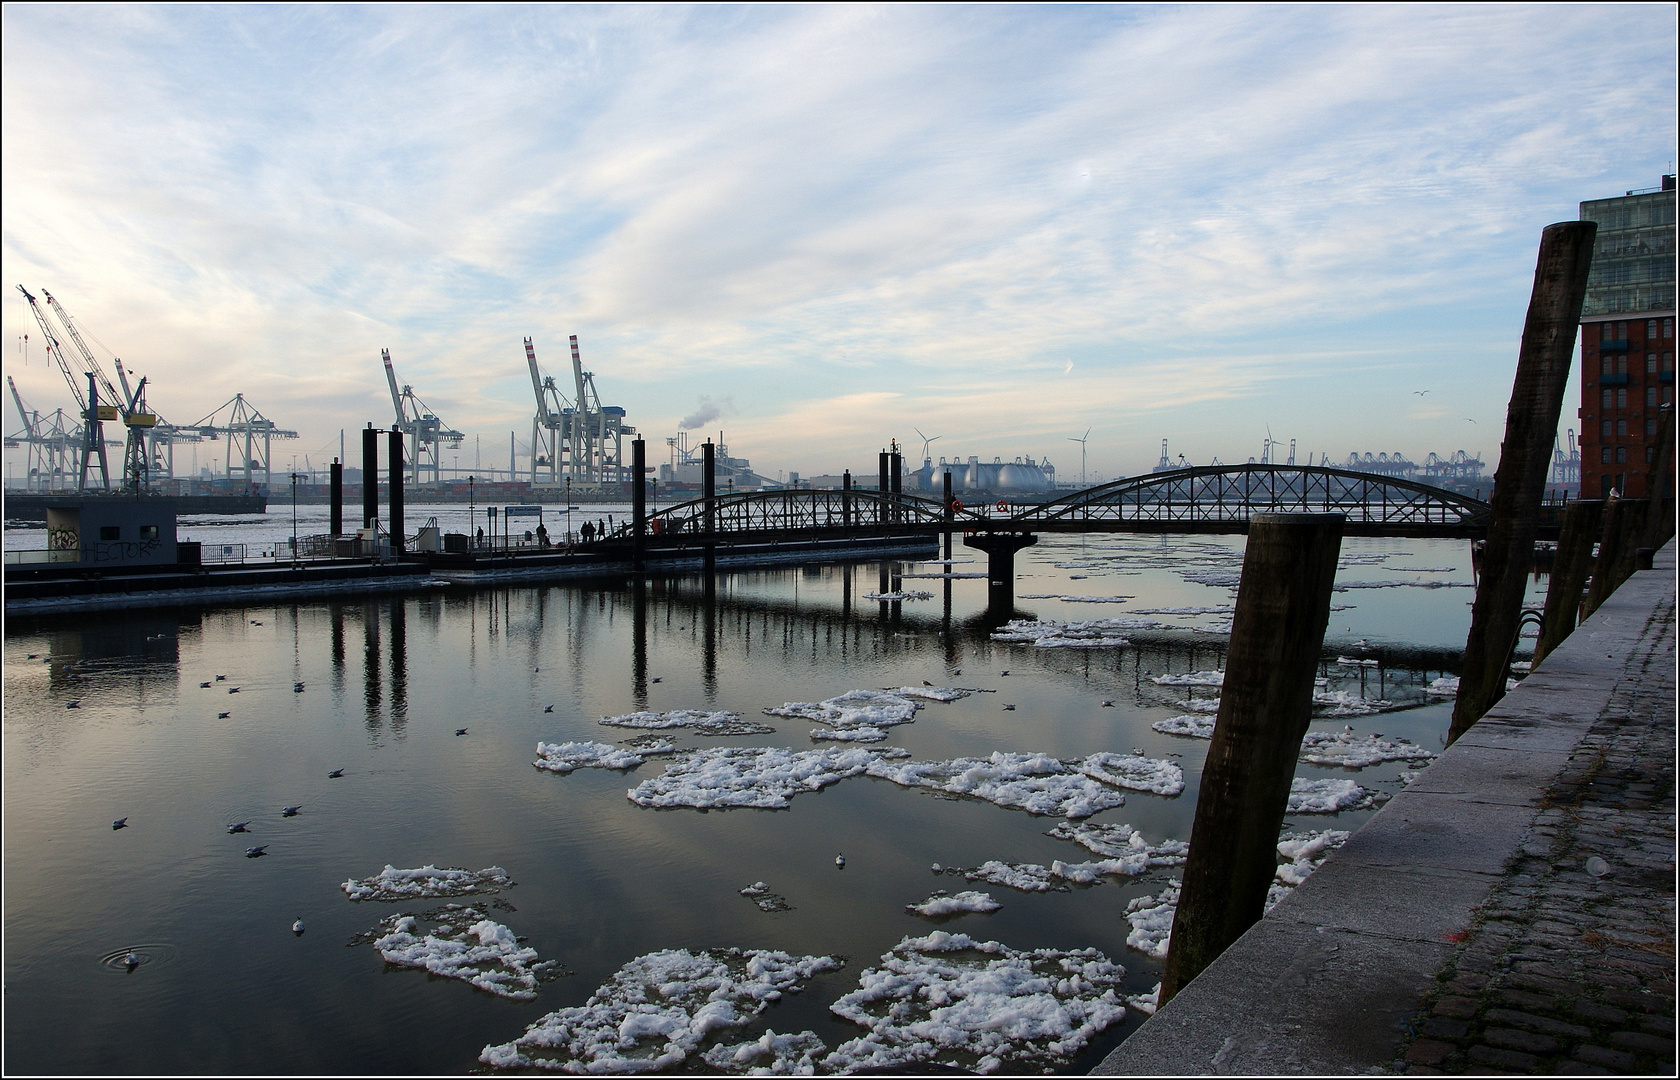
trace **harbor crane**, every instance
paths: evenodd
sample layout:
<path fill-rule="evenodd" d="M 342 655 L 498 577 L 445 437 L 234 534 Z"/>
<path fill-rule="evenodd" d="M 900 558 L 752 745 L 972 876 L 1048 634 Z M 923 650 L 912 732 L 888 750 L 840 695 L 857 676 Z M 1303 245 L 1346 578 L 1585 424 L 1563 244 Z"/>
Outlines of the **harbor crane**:
<path fill-rule="evenodd" d="M 574 410 L 570 414 L 570 448 L 569 475 L 584 484 L 623 483 L 624 477 L 622 436 L 636 433 L 635 428 L 624 424 L 625 410 L 619 407 L 602 407 L 593 380 L 593 373 L 583 370 L 577 335 L 569 337 L 576 393 Z"/>
<path fill-rule="evenodd" d="M 82 418 L 82 446 L 77 467 L 77 490 L 85 490 L 87 486 L 87 473 L 97 459 L 100 476 L 100 489 L 107 490 L 111 488 L 102 421 L 119 419 L 116 405 L 100 405 L 98 399 L 98 382 L 103 377 L 100 371 L 83 372 L 88 387 L 85 394 L 51 324 L 35 298 L 21 284 L 16 287 L 25 297 L 44 339 L 44 346 L 65 378 Z"/>
<path fill-rule="evenodd" d="M 24 425 L 23 430 L 4 439 L 6 447 L 28 446 L 26 482 L 28 490 L 48 491 L 62 489 L 70 477 L 79 473 L 83 434 L 80 426 L 60 408 L 47 417 L 27 407 L 12 377 L 8 375 L 7 379 L 13 399 Z"/>
<path fill-rule="evenodd" d="M 533 338 L 525 336 L 524 345 L 536 403 L 536 411 L 533 417 L 531 446 L 532 450 L 531 481 L 536 484 L 542 471 L 546 470 L 548 483 L 558 484 L 561 478 L 562 460 L 568 447 L 567 421 L 573 410 L 558 389 L 552 376 L 543 376 L 536 360 Z"/>
<path fill-rule="evenodd" d="M 464 433 L 450 429 L 414 393 L 411 385 L 399 387 L 388 349 L 381 349 L 396 418 L 393 427 L 409 437 L 409 467 L 410 483 L 417 487 L 424 483 L 427 469 L 431 474 L 434 485 L 441 479 L 439 444 L 446 441 L 451 449 L 459 448 L 465 437 Z"/>
<path fill-rule="evenodd" d="M 215 440 L 224 436 L 228 439 L 224 467 L 227 476 L 232 477 L 235 468 L 233 456 L 237 449 L 241 457 L 239 467 L 243 473 L 243 483 L 248 491 L 253 487 L 256 475 L 260 470 L 263 490 L 268 490 L 271 480 L 271 441 L 298 439 L 298 432 L 280 428 L 248 403 L 240 393 L 236 396 L 190 427 L 202 438 Z M 226 422 L 217 422 L 224 409 L 227 413 Z"/>

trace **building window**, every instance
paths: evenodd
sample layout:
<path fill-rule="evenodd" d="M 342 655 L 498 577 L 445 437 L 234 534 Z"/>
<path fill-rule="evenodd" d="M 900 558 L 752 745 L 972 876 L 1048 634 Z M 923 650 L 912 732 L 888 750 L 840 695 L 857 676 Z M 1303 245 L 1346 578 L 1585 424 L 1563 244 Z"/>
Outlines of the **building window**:
<path fill-rule="evenodd" d="M 1654 407 L 1658 405 L 1657 394 L 1657 386 L 1648 386 L 1646 389 L 1646 407 Z"/>
<path fill-rule="evenodd" d="M 1623 388 L 1618 388 L 1615 392 L 1616 408 L 1627 408 L 1627 391 L 1624 386 Z"/>
<path fill-rule="evenodd" d="M 1601 375 L 1607 375 L 1613 374 L 1613 358 L 1608 354 L 1604 354 L 1601 359 Z"/>
<path fill-rule="evenodd" d="M 159 539 L 159 526 L 155 525 L 143 525 L 139 527 L 139 538 L 143 541 L 152 540 L 154 541 Z"/>
<path fill-rule="evenodd" d="M 1613 431 L 1613 425 L 1611 420 L 1604 420 L 1601 424 L 1601 438 L 1607 440 L 1612 437 Z"/>
<path fill-rule="evenodd" d="M 1601 448 L 1601 463 L 1608 464 L 1612 462 L 1612 449 L 1608 445 Z"/>
<path fill-rule="evenodd" d="M 1665 352 L 1662 356 L 1662 370 L 1666 372 L 1672 372 L 1674 368 L 1672 352 Z"/>
<path fill-rule="evenodd" d="M 1616 463 L 1621 464 L 1627 461 L 1627 447 L 1616 447 Z"/>
<path fill-rule="evenodd" d="M 1651 437 L 1656 435 L 1657 425 L 1658 422 L 1656 418 L 1648 418 L 1645 423 L 1645 431 L 1647 436 Z"/>
<path fill-rule="evenodd" d="M 100 541 L 116 541 L 120 540 L 120 526 L 100 526 Z"/>
<path fill-rule="evenodd" d="M 1646 374 L 1657 373 L 1657 355 L 1654 353 L 1648 353 L 1646 359 Z"/>
<path fill-rule="evenodd" d="M 1616 435 L 1624 438 L 1627 434 L 1627 421 L 1624 419 L 1616 421 Z"/>
<path fill-rule="evenodd" d="M 1612 390 L 1607 388 L 1601 391 L 1602 408 L 1608 409 L 1613 407 L 1614 398 Z"/>
<path fill-rule="evenodd" d="M 1627 324 L 1624 322 L 1618 322 L 1616 325 L 1617 332 L 1616 339 L 1625 341 L 1627 338 Z"/>
<path fill-rule="evenodd" d="M 1672 339 L 1673 335 L 1673 318 L 1664 318 L 1663 323 L 1662 336 L 1666 339 Z"/>
<path fill-rule="evenodd" d="M 1616 374 L 1627 374 L 1627 356 L 1623 354 L 1616 357 Z"/>
<path fill-rule="evenodd" d="M 1664 386 L 1662 389 L 1662 401 L 1664 405 L 1669 405 L 1672 401 L 1673 390 L 1672 386 Z"/>
<path fill-rule="evenodd" d="M 1646 335 L 1647 339 L 1654 338 L 1657 336 L 1657 319 L 1648 319 L 1646 325 Z"/>
<path fill-rule="evenodd" d="M 1608 341 L 1612 340 L 1613 328 L 1613 323 L 1606 322 L 1601 325 L 1601 341 Z"/>
<path fill-rule="evenodd" d="M 1612 486 L 1612 478 L 1608 475 L 1601 476 L 1601 490 L 1600 494 L 1602 498 L 1607 498 L 1611 494 Z"/>

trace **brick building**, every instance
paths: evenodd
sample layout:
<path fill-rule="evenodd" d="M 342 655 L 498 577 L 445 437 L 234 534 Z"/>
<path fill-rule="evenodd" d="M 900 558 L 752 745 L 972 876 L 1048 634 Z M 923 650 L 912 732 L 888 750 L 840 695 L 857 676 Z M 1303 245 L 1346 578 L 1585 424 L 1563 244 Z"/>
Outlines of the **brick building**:
<path fill-rule="evenodd" d="M 1673 405 L 1676 301 L 1676 177 L 1665 175 L 1659 188 L 1628 192 L 1626 196 L 1581 202 L 1580 219 L 1598 222 L 1599 227 L 1581 322 L 1581 496 L 1604 497 L 1614 489 L 1629 497 L 1648 497 L 1647 478 L 1655 458 L 1660 407 Z"/>

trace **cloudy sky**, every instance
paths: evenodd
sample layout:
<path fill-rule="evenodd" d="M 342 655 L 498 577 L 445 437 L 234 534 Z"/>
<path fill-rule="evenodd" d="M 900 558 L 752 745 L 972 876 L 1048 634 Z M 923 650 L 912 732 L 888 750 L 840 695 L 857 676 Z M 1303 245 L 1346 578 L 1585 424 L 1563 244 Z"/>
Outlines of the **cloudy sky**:
<path fill-rule="evenodd" d="M 151 379 L 149 402 L 171 422 L 193 423 L 239 393 L 301 438 L 276 451 L 276 466 L 336 454 L 339 430 L 392 420 L 379 349 L 439 416 L 482 440 L 484 464 L 506 463 L 509 431 L 528 439 L 533 404 L 521 339 L 565 385 L 573 332 L 605 402 L 624 406 L 660 461 L 680 423 L 718 431 L 762 473 L 868 468 L 889 438 L 932 453 L 1051 457 L 1064 479 L 1077 479 L 1085 429 L 1092 478 L 1151 467 L 1164 437 L 1195 463 L 1257 456 L 1267 432 L 1308 452 L 1477 450 L 1494 463 L 1541 229 L 1589 200 L 1654 185 L 1676 156 L 1676 9 L 1669 6 L 1327 7 L 4 7 L 3 228 L 5 367 L 33 409 L 71 403 L 16 285 L 51 291 L 106 350 Z"/>

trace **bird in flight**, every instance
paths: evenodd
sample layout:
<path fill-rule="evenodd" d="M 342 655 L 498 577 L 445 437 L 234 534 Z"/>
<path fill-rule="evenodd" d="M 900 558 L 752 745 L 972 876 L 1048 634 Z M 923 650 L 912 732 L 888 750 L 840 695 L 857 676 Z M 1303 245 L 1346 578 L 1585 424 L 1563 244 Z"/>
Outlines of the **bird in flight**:
<path fill-rule="evenodd" d="M 1425 396 L 1430 391 L 1426 390 L 1419 391 L 1414 391 L 1414 396 Z"/>

